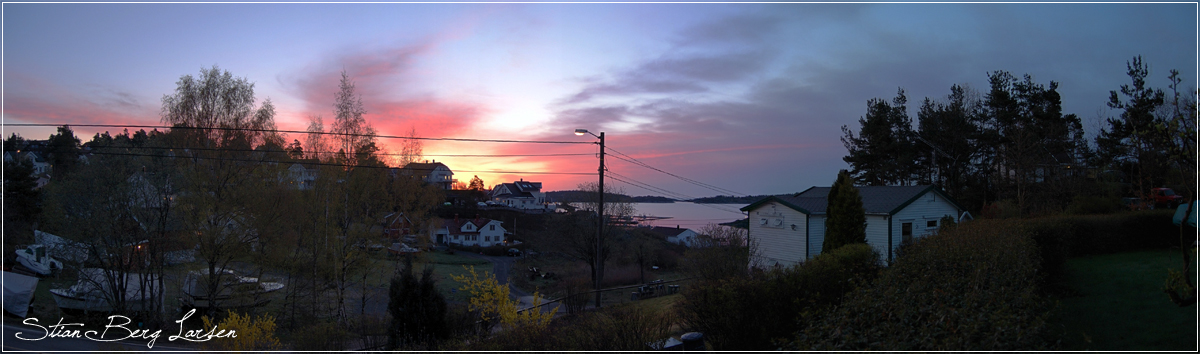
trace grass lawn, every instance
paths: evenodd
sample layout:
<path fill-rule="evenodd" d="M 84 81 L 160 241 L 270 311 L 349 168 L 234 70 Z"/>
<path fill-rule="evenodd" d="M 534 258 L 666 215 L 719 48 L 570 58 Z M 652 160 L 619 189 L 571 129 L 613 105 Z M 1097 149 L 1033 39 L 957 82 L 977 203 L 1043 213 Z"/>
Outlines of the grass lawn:
<path fill-rule="evenodd" d="M 467 302 L 470 294 L 457 290 L 463 285 L 453 280 L 450 275 L 463 275 L 467 273 L 464 267 L 474 267 L 476 273 L 482 276 L 484 272 L 491 273 L 493 268 L 491 262 L 455 254 L 451 255 L 444 252 L 426 252 L 421 260 L 424 264 L 415 265 L 418 271 L 426 265 L 432 266 L 437 288 L 445 297 L 448 302 Z"/>
<path fill-rule="evenodd" d="M 671 295 L 661 296 L 648 299 L 631 302 L 629 306 L 649 311 L 672 311 L 673 308 L 676 302 L 680 301 L 683 297 L 679 294 L 673 294 Z"/>
<path fill-rule="evenodd" d="M 1181 308 L 1171 302 L 1162 290 L 1169 267 L 1179 267 L 1182 261 L 1178 250 L 1155 250 L 1080 257 L 1068 260 L 1067 285 L 1073 294 L 1062 298 L 1054 321 L 1062 326 L 1064 333 L 1062 350 L 1197 350 L 1197 305 Z"/>

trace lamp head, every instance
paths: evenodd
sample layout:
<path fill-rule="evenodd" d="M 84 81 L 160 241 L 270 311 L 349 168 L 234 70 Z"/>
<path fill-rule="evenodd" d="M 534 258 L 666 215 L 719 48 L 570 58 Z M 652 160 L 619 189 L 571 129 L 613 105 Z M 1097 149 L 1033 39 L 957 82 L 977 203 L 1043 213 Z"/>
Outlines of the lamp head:
<path fill-rule="evenodd" d="M 585 129 L 575 129 L 574 134 L 578 136 L 581 136 L 585 134 L 589 133 L 589 131 Z"/>

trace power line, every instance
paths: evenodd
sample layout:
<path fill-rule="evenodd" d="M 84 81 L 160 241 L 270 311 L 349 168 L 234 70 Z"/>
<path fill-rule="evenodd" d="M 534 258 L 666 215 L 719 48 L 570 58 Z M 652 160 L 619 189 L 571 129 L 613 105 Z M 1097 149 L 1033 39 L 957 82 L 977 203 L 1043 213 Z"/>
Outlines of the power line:
<path fill-rule="evenodd" d="M 681 200 L 692 199 L 686 196 L 678 195 L 676 193 L 665 190 L 652 186 L 639 182 L 633 182 L 622 178 L 628 178 L 615 173 L 609 172 L 613 175 L 620 176 L 622 177 L 609 176 L 605 176 L 611 179 L 622 182 L 631 186 L 637 187 L 652 192 L 666 194 L 671 197 L 675 199 Z"/>
<path fill-rule="evenodd" d="M 2 126 L 50 127 L 68 126 L 91 127 L 129 128 L 178 129 L 211 130 L 242 131 L 309 134 L 338 135 L 342 136 L 365 137 L 418 140 L 445 141 L 483 142 L 500 143 L 531 143 L 554 144 L 597 144 L 594 142 L 564 141 L 513 140 L 495 139 L 451 138 L 440 137 L 436 138 L 422 137 L 411 137 L 370 134 L 359 134 L 324 132 L 315 132 L 291 130 L 264 129 L 246 128 L 212 127 L 163 126 L 151 125 L 123 125 L 101 124 L 62 124 L 40 123 L 9 123 Z"/>
<path fill-rule="evenodd" d="M 717 210 L 731 213 L 741 215 L 745 215 L 741 213 L 741 212 L 712 205 L 699 203 L 695 204 L 699 205 Z M 640 188 L 651 191 L 656 191 L 653 189 L 637 185 L 628 181 L 615 177 L 608 177 L 611 179 L 617 181 L 623 182 L 632 186 Z"/>
<path fill-rule="evenodd" d="M 162 150 L 174 150 L 176 149 L 194 151 L 218 151 L 241 152 L 282 153 L 286 154 L 292 152 L 289 150 L 249 149 L 208 148 L 200 147 L 192 147 L 182 148 L 178 147 L 148 146 L 133 147 L 129 146 L 104 146 L 92 148 L 94 150 L 123 149 L 134 150 L 139 149 Z M 593 153 L 564 153 L 562 154 L 449 154 L 421 155 L 421 157 L 547 157 L 570 156 L 583 156 L 596 155 Z M 340 153 L 333 151 L 301 151 L 305 154 L 313 153 L 320 154 L 335 154 Z M 372 155 L 387 156 L 405 156 L 401 153 L 381 153 L 377 152 Z"/>
<path fill-rule="evenodd" d="M 623 175 L 609 171 L 609 175 L 616 175 L 614 176 L 605 176 L 611 179 L 629 184 L 629 185 L 656 192 L 667 194 L 676 198 L 677 199 L 694 199 L 696 198 L 664 189 L 642 182 L 638 181 Z M 742 215 L 741 211 L 736 211 L 712 205 L 700 203 L 696 203 L 696 204 L 714 209 L 737 214 Z"/>
<path fill-rule="evenodd" d="M 272 163 L 293 164 L 320 166 L 347 167 L 360 168 L 383 169 L 392 169 L 396 167 L 382 166 L 358 165 L 308 161 L 297 161 L 242 159 L 218 157 L 186 156 L 179 156 L 148 154 L 120 153 L 108 152 L 92 152 L 92 154 L 99 155 L 124 156 L 159 157 L 164 157 L 184 159 L 211 160 L 242 162 Z M 511 174 L 536 174 L 559 175 L 593 175 L 593 173 L 551 172 L 525 171 L 485 171 L 461 170 L 457 172 L 482 173 Z"/>
<path fill-rule="evenodd" d="M 628 155 L 609 148 L 611 150 L 622 156 L 613 155 L 615 158 L 663 173 L 693 184 L 712 190 L 723 193 L 731 193 L 737 195 L 746 195 L 741 193 L 718 187 L 684 177 L 656 168 L 638 160 Z M 620 157 L 624 156 L 628 158 Z"/>
<path fill-rule="evenodd" d="M 606 147 L 607 149 L 612 151 L 618 155 L 611 155 L 618 159 L 640 166 L 666 174 L 677 178 L 686 182 L 712 190 L 722 193 L 729 193 L 740 196 L 746 196 L 746 194 L 740 193 L 701 182 L 697 181 L 681 176 L 659 169 L 621 152 L 611 148 L 612 147 Z M 624 158 L 620 156 L 626 156 Z"/>
<path fill-rule="evenodd" d="M 667 194 L 681 200 L 696 199 L 693 197 L 656 187 L 646 183 L 635 180 L 626 176 L 611 172 L 610 173 L 620 177 L 621 178 L 611 178 L 613 179 L 637 187 L 648 190 Z M 737 211 L 704 203 L 694 203 L 694 204 L 718 210 L 742 215 L 741 211 Z"/>

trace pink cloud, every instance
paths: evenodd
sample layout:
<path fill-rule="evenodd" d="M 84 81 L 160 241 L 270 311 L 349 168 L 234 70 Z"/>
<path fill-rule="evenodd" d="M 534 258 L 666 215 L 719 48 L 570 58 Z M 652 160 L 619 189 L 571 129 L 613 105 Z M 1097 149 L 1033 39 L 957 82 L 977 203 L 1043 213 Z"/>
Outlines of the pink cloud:
<path fill-rule="evenodd" d="M 308 66 L 301 71 L 280 76 L 281 83 L 304 102 L 303 107 L 296 111 L 292 119 L 302 122 L 305 127 L 309 116 L 322 116 L 327 127 L 334 121 L 333 105 L 343 69 L 355 86 L 355 93 L 360 96 L 366 112 L 365 117 L 380 135 L 407 136 L 413 127 L 421 137 L 457 137 L 468 132 L 489 111 L 487 106 L 473 101 L 443 98 L 431 93 L 420 92 L 421 74 L 416 68 L 416 63 L 431 54 L 440 44 L 457 36 L 462 36 L 469 29 L 457 28 L 443 35 L 427 38 L 414 44 L 380 48 L 367 48 L 337 53 Z M 381 139 L 380 143 L 385 149 L 398 151 L 401 139 Z M 427 142 L 426 149 L 435 148 L 440 144 Z"/>
<path fill-rule="evenodd" d="M 128 93 L 112 90 L 84 94 L 71 90 L 45 79 L 19 73 L 8 73 L 7 77 L 9 88 L 6 92 L 4 112 L 5 124 L 20 123 L 70 124 L 159 125 L 158 106 L 139 105 L 134 97 Z M 6 127 L 5 131 L 18 133 L 28 138 L 43 139 L 43 134 L 34 132 L 53 131 L 53 128 Z M 80 138 L 85 141 L 97 132 L 122 130 L 118 128 L 77 127 L 73 129 Z"/>

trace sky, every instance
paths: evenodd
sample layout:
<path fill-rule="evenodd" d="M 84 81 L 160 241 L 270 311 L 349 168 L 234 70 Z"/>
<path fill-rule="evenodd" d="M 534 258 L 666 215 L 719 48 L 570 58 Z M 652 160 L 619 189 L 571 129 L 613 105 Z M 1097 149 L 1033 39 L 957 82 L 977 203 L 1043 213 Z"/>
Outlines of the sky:
<path fill-rule="evenodd" d="M 831 184 L 845 164 L 841 126 L 856 130 L 871 98 L 891 99 L 903 87 L 914 124 L 921 99 L 943 100 L 955 83 L 986 92 L 988 73 L 999 70 L 1032 77 L 1038 83 L 1058 82 L 1065 112 L 1080 115 L 1090 140 L 1115 112 L 1107 107 L 1109 92 L 1129 83 L 1125 64 L 1139 54 L 1150 67 L 1149 85 L 1166 89 L 1169 69 L 1180 70 L 1186 88 L 1197 87 L 1197 5 L 1193 3 L 1137 4 L 1098 3 L 1048 4 L 856 4 L 777 3 L 773 4 L 524 4 L 300 3 L 112 4 L 4 3 L 3 8 L 3 123 L 159 125 L 162 96 L 172 94 L 180 77 L 214 66 L 253 82 L 257 101 L 270 99 L 277 111 L 276 124 L 282 130 L 304 130 L 313 116 L 332 122 L 334 97 L 342 70 L 353 80 L 367 112 L 366 119 L 381 135 L 486 139 L 595 142 L 595 137 L 572 135 L 576 127 L 604 133 L 610 154 L 605 161 L 611 176 L 625 181 L 605 181 L 631 195 L 707 196 L 737 194 L 783 194 Z M 598 146 L 591 144 L 534 144 L 424 141 L 426 159 L 445 163 L 463 183 L 478 175 L 489 186 L 521 179 L 544 183 L 544 190 L 567 190 L 596 179 Z M 45 140 L 55 129 L 5 126 L 2 134 Z M 569 156 L 470 157 L 438 155 L 579 154 Z M 121 129 L 74 127 L 84 142 L 100 131 Z M 381 138 L 386 151 L 399 153 L 400 139 Z M 625 161 L 626 156 L 701 185 Z"/>

